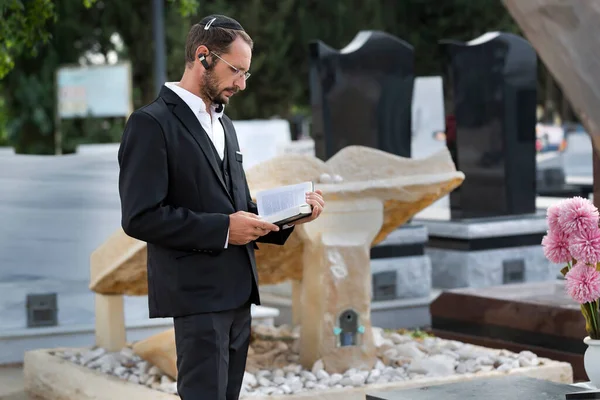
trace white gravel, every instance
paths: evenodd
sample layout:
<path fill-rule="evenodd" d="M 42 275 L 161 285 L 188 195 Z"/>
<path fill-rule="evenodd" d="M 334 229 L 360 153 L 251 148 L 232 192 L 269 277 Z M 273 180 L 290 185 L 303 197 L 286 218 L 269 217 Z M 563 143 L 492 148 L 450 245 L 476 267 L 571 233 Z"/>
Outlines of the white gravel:
<path fill-rule="evenodd" d="M 334 388 L 357 387 L 366 385 L 409 380 L 427 377 L 493 371 L 507 371 L 522 367 L 538 366 L 544 363 L 534 353 L 527 351 L 515 353 L 504 350 L 489 349 L 434 337 L 416 338 L 412 335 L 386 331 L 373 327 L 378 359 L 372 370 L 350 369 L 342 374 L 331 374 L 326 371 L 321 360 L 317 361 L 310 370 L 305 370 L 298 363 L 298 332 L 285 327 L 256 327 L 263 330 L 261 338 L 255 339 L 249 353 L 248 366 L 244 379 L 241 397 L 290 394 L 307 391 Z M 101 348 L 92 348 L 79 353 L 67 351 L 55 354 L 80 365 L 164 392 L 176 394 L 176 382 L 157 368 L 133 353 L 130 347 L 115 353 L 109 353 Z M 273 340 L 278 334 L 289 339 L 290 335 L 295 339 L 292 343 Z M 269 335 L 271 340 L 263 340 Z"/>

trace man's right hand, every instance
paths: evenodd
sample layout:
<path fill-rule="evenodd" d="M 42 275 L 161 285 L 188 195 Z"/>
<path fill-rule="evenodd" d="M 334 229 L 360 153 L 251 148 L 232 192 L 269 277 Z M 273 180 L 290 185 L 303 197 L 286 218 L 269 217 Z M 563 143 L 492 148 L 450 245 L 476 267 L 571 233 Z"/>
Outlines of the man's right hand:
<path fill-rule="evenodd" d="M 239 211 L 230 215 L 229 236 L 229 244 L 236 245 L 244 245 L 252 241 L 273 231 L 278 231 L 280 227 L 262 220 L 256 214 L 243 211 Z"/>

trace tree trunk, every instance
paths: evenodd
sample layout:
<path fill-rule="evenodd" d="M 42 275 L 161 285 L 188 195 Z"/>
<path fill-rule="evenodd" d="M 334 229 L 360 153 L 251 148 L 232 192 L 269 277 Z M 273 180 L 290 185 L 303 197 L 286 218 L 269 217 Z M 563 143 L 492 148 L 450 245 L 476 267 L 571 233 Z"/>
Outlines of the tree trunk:
<path fill-rule="evenodd" d="M 505 6 L 533 46 L 542 60 L 554 77 L 590 135 L 596 152 L 600 152 L 600 80 L 600 30 L 600 1 L 530 0 L 502 0 Z M 595 178 L 600 176 L 595 173 Z"/>

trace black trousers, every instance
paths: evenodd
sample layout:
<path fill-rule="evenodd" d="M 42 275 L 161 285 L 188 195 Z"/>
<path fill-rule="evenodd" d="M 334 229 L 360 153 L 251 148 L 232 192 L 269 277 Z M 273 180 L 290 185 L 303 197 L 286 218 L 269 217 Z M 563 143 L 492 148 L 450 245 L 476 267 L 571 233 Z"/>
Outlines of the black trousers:
<path fill-rule="evenodd" d="M 177 365 L 178 371 L 177 382 L 178 394 L 182 400 L 238 400 L 244 374 L 249 343 L 251 322 L 250 304 L 235 310 L 212 313 L 206 313 L 174 318 L 174 324 L 177 355 Z"/>

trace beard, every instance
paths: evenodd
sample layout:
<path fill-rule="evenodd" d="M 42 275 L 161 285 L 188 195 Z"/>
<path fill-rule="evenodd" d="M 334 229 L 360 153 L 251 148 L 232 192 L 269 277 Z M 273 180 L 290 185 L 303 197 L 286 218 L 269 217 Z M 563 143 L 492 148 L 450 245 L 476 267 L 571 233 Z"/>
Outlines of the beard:
<path fill-rule="evenodd" d="M 239 90 L 236 88 L 228 88 L 220 89 L 218 81 L 214 74 L 214 70 L 212 69 L 206 71 L 203 77 L 203 91 L 205 96 L 214 104 L 220 105 L 221 104 L 229 104 L 229 98 L 223 94 L 226 90 L 235 93 Z"/>

